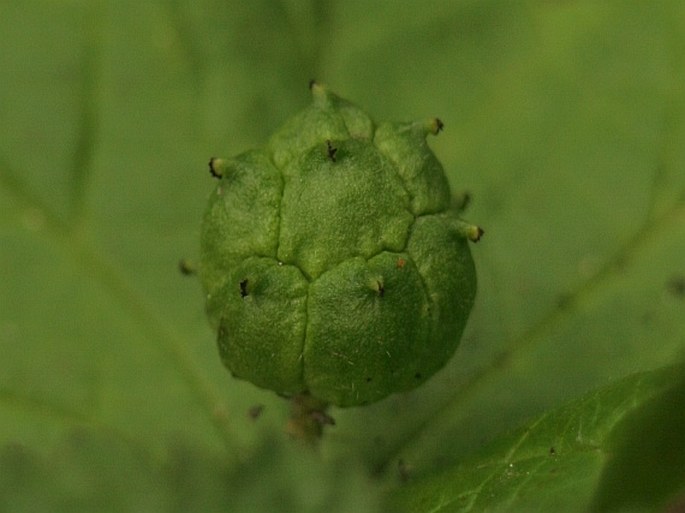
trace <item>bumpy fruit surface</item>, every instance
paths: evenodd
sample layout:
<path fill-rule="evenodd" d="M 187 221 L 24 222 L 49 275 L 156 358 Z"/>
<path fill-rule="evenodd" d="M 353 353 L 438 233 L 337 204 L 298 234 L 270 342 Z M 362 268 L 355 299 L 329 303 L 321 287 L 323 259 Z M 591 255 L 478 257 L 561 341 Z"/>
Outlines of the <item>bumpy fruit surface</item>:
<path fill-rule="evenodd" d="M 365 112 L 318 84 L 312 84 L 312 104 L 287 122 L 263 149 L 249 151 L 229 160 L 212 159 L 209 170 L 220 180 L 210 198 L 202 226 L 200 276 L 207 295 L 207 312 L 217 332 L 221 359 L 233 375 L 285 395 L 308 394 L 327 404 L 351 406 L 374 402 L 390 394 L 414 388 L 440 369 L 456 350 L 476 293 L 476 275 L 467 240 L 478 240 L 481 230 L 459 219 L 442 166 L 427 145 L 426 136 L 443 128 L 439 119 L 410 123 L 374 123 Z"/>

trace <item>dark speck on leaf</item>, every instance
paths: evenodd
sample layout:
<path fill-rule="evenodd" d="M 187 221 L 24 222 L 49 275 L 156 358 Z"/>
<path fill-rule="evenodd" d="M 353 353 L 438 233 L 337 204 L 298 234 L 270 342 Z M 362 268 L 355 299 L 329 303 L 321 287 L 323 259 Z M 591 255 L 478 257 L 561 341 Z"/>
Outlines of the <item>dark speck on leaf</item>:
<path fill-rule="evenodd" d="M 195 275 L 196 271 L 195 267 L 192 262 L 184 258 L 180 260 L 178 266 L 181 273 L 186 276 Z"/>
<path fill-rule="evenodd" d="M 326 140 L 327 148 L 327 153 L 328 157 L 332 162 L 336 162 L 336 154 L 338 150 L 332 144 L 330 140 Z"/>
<path fill-rule="evenodd" d="M 685 297 L 685 276 L 681 275 L 675 275 L 670 278 L 668 282 L 667 287 L 670 293 L 675 296 L 681 298 Z"/>
<path fill-rule="evenodd" d="M 251 419 L 255 420 L 260 417 L 264 409 L 264 405 L 259 404 L 259 405 L 252 406 L 248 411 L 248 415 Z"/>

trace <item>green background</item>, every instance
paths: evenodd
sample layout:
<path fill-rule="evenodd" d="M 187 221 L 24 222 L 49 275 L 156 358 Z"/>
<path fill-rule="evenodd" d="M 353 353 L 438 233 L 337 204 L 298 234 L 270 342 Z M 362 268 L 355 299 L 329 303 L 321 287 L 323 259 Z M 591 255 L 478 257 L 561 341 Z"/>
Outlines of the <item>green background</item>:
<path fill-rule="evenodd" d="M 423 511 L 610 510 L 623 507 L 656 511 L 685 500 L 684 385 L 681 366 L 685 345 L 685 7 L 682 2 L 594 1 L 168 1 L 30 0 L 0 4 L 0 511 Z M 380 119 L 408 120 L 440 116 L 446 130 L 430 142 L 456 191 L 469 191 L 474 198 L 466 218 L 484 227 L 486 235 L 473 249 L 480 282 L 476 304 L 459 350 L 449 364 L 422 388 L 367 407 L 331 411 L 337 421 L 314 452 L 283 435 L 289 405 L 271 393 L 232 379 L 220 364 L 198 281 L 179 275 L 178 259 L 198 257 L 200 217 L 213 183 L 205 166 L 209 156 L 229 156 L 262 144 L 283 121 L 310 101 L 306 83 L 314 77 Z M 258 420 L 247 415 L 254 405 L 265 405 Z"/>

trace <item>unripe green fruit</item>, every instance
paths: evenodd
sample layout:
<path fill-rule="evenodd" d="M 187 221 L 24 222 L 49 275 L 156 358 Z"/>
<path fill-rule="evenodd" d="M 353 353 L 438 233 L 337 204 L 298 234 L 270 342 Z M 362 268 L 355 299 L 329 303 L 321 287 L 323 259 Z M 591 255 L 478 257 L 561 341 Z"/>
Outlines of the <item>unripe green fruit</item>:
<path fill-rule="evenodd" d="M 317 84 L 312 84 L 313 104 L 288 121 L 272 138 L 265 149 L 249 151 L 229 160 L 211 159 L 210 170 L 220 181 L 210 198 L 202 227 L 200 276 L 206 292 L 208 317 L 218 332 L 218 344 L 223 362 L 235 376 L 285 395 L 309 394 L 322 402 L 346 407 L 374 402 L 390 394 L 414 388 L 442 368 L 456 350 L 476 293 L 476 275 L 467 240 L 477 240 L 483 231 L 460 220 L 442 167 L 426 143 L 426 136 L 443 128 L 440 121 L 375 124 L 363 111 Z"/>

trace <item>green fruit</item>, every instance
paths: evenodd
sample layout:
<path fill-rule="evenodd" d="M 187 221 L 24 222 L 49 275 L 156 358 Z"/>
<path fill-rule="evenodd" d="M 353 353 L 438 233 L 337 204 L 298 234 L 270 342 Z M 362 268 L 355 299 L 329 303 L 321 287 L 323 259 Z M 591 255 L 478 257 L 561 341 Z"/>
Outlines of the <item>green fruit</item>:
<path fill-rule="evenodd" d="M 426 144 L 426 136 L 443 128 L 439 120 L 411 123 L 374 123 L 362 110 L 313 82 L 313 102 L 275 133 L 265 148 L 249 151 L 229 160 L 212 159 L 209 170 L 220 180 L 209 201 L 202 227 L 200 276 L 207 295 L 207 313 L 218 334 L 218 345 L 223 362 L 235 376 L 285 395 L 309 394 L 322 403 L 351 406 L 375 402 L 393 393 L 414 388 L 443 367 L 456 349 L 476 294 L 476 275 L 467 240 L 477 240 L 483 231 L 459 219 L 442 166 Z"/>

